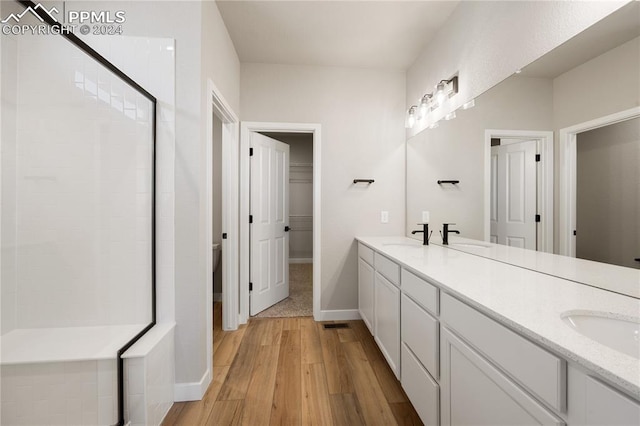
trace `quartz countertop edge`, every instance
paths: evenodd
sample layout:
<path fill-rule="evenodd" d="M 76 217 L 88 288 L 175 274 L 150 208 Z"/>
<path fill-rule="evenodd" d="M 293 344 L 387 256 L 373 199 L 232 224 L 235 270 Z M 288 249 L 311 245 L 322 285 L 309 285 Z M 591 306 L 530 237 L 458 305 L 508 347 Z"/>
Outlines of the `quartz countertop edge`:
<path fill-rule="evenodd" d="M 632 356 L 614 350 L 582 335 L 563 322 L 562 315 L 568 312 L 578 310 L 603 312 L 614 316 L 637 317 L 640 313 L 640 300 L 635 298 L 577 283 L 572 281 L 467 253 L 456 249 L 434 245 L 423 246 L 416 240 L 405 237 L 355 237 L 359 242 L 395 261 L 408 270 L 424 278 L 449 294 L 463 301 L 494 320 L 552 352 L 595 373 L 640 400 L 640 362 Z"/>

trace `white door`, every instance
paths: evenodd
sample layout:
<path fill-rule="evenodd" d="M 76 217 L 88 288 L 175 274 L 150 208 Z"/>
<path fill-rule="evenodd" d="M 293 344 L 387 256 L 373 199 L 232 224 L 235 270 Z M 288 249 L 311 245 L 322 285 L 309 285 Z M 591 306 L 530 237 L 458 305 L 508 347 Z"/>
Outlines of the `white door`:
<path fill-rule="evenodd" d="M 536 157 L 537 141 L 531 140 L 514 143 L 509 143 L 491 147 L 491 210 L 490 225 L 491 242 L 512 246 L 536 250 L 536 237 L 537 190 Z"/>
<path fill-rule="evenodd" d="M 253 316 L 289 296 L 288 258 L 289 254 L 288 222 L 289 218 L 289 145 L 252 131 L 250 145 L 252 150 L 250 174 L 251 189 L 250 206 L 252 221 L 250 228 L 250 280 L 251 284 L 250 299 L 250 314 Z"/>

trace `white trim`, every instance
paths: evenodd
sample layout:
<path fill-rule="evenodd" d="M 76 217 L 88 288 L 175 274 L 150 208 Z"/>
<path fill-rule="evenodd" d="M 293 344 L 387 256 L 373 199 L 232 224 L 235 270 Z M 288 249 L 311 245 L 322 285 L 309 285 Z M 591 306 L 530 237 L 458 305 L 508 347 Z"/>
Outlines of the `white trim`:
<path fill-rule="evenodd" d="M 347 310 L 321 310 L 319 315 L 314 315 L 314 319 L 317 321 L 325 321 L 348 320 L 360 320 L 361 318 L 360 314 L 358 309 L 351 309 Z"/>
<path fill-rule="evenodd" d="M 573 234 L 576 225 L 576 210 L 577 194 L 576 190 L 577 150 L 577 134 L 635 118 L 640 117 L 640 107 L 634 107 L 623 111 L 598 118 L 559 130 L 560 145 L 559 150 L 560 167 L 559 180 L 559 197 L 560 201 L 559 212 L 559 254 L 574 257 L 576 256 L 576 240 Z"/>
<path fill-rule="evenodd" d="M 222 231 L 228 233 L 228 238 L 221 241 L 222 293 L 222 330 L 233 330 L 238 328 L 237 276 L 238 254 L 237 246 L 238 240 L 237 226 L 238 222 L 237 214 L 238 194 L 237 184 L 238 162 L 238 118 L 216 85 L 208 78 L 206 93 L 207 105 L 205 155 L 203 160 L 205 167 L 204 182 L 205 193 L 203 199 L 204 208 L 205 234 L 204 239 L 206 284 L 206 304 L 207 372 L 212 371 L 213 347 L 213 254 L 211 249 L 213 242 L 213 181 L 213 119 L 214 113 L 222 122 L 222 173 L 223 177 L 222 200 Z M 188 395 L 192 395 L 196 391 L 189 391 Z"/>
<path fill-rule="evenodd" d="M 306 264 L 313 263 L 313 258 L 290 258 L 288 262 L 290 264 Z"/>
<path fill-rule="evenodd" d="M 202 399 L 212 379 L 211 370 L 207 369 L 207 370 L 199 382 L 181 383 L 176 383 L 174 386 L 174 402 L 193 401 L 197 401 Z"/>
<path fill-rule="evenodd" d="M 306 123 L 277 123 L 255 122 L 242 122 L 240 136 L 240 185 L 239 189 L 240 199 L 240 218 L 249 218 L 249 206 L 250 189 L 249 174 L 250 162 L 249 158 L 250 132 L 310 133 L 313 135 L 313 275 L 313 310 L 314 318 L 318 321 L 321 314 L 320 308 L 321 304 L 321 156 L 321 125 Z M 248 220 L 240 220 L 240 263 L 239 267 L 240 275 L 239 279 L 240 307 L 240 323 L 247 323 L 249 316 L 249 226 Z"/>
<path fill-rule="evenodd" d="M 493 129 L 485 129 L 484 191 L 484 241 L 490 241 L 490 198 L 491 138 L 522 138 L 538 140 L 538 152 L 541 156 L 540 168 L 538 173 L 537 186 L 538 213 L 542 217 L 536 233 L 539 244 L 538 251 L 553 253 L 553 224 L 554 220 L 553 199 L 554 148 L 553 150 L 554 139 L 552 131 L 499 130 Z"/>

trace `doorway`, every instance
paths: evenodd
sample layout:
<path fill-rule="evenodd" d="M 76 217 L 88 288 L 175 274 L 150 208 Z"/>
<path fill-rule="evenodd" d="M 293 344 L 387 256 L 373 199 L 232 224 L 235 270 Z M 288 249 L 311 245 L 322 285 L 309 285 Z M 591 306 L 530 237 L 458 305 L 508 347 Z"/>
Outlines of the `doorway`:
<path fill-rule="evenodd" d="M 309 133 L 291 133 L 261 132 L 259 133 L 289 146 L 288 195 L 289 200 L 288 241 L 288 256 L 286 260 L 289 280 L 289 292 L 288 297 L 258 313 L 256 317 L 300 317 L 313 315 L 313 166 L 313 135 Z M 253 309 L 252 302 L 249 310 Z"/>
<path fill-rule="evenodd" d="M 302 175 L 307 175 L 306 191 L 300 191 L 308 194 L 311 187 L 311 206 L 307 205 L 307 210 L 298 209 L 297 202 L 309 202 L 299 199 L 293 207 L 294 221 L 290 223 L 293 246 L 291 252 L 294 257 L 289 270 L 304 268 L 303 263 L 295 262 L 306 262 L 308 271 L 311 275 L 311 287 L 312 311 L 314 318 L 318 318 L 320 311 L 321 242 L 320 237 L 321 211 L 320 182 L 321 147 L 320 124 L 271 123 L 241 123 L 240 198 L 240 216 L 249 218 L 252 213 L 250 199 L 251 168 L 250 151 L 252 134 L 257 134 L 273 136 L 295 144 L 312 144 L 302 147 L 311 153 L 311 164 L 303 174 L 301 164 L 310 161 L 301 159 L 296 154 L 291 176 L 297 186 Z M 240 223 L 240 323 L 246 323 L 250 315 L 250 278 L 251 230 L 249 220 Z M 308 231 L 302 231 L 309 226 L 310 221 L 311 249 L 298 250 L 301 245 L 300 240 L 309 239 Z M 308 233 L 305 237 L 296 233 Z M 300 222 L 307 221 L 306 226 Z M 307 263 L 311 258 L 311 264 Z M 301 216 L 312 216 L 307 218 Z"/>
<path fill-rule="evenodd" d="M 499 130 L 487 129 L 485 135 L 485 241 L 539 251 L 553 253 L 553 132 L 546 131 Z"/>
<path fill-rule="evenodd" d="M 640 158 L 640 146 L 638 126 L 640 119 L 640 106 L 560 130 L 562 168 L 560 175 L 560 254 L 635 268 L 640 266 L 640 240 L 637 236 L 640 213 L 640 194 L 637 165 Z"/>

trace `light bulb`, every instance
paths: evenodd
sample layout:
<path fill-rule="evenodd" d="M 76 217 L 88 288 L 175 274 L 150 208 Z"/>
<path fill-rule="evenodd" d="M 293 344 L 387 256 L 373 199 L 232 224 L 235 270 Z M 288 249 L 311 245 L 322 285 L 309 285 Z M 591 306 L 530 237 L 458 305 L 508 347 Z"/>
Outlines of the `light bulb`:
<path fill-rule="evenodd" d="M 453 111 L 449 113 L 444 117 L 446 121 L 456 118 L 456 113 L 457 112 Z"/>
<path fill-rule="evenodd" d="M 438 104 L 442 104 L 446 97 L 445 88 L 446 90 L 446 81 L 441 81 L 441 82 L 437 84 L 436 89 L 435 97 L 436 97 Z"/>
<path fill-rule="evenodd" d="M 430 95 L 424 95 L 421 100 L 421 101 L 419 109 L 418 119 L 421 120 L 426 117 L 427 114 L 429 110 L 429 99 Z"/>
<path fill-rule="evenodd" d="M 413 106 L 409 109 L 405 128 L 413 128 L 414 125 L 416 120 L 415 113 L 416 106 Z"/>

